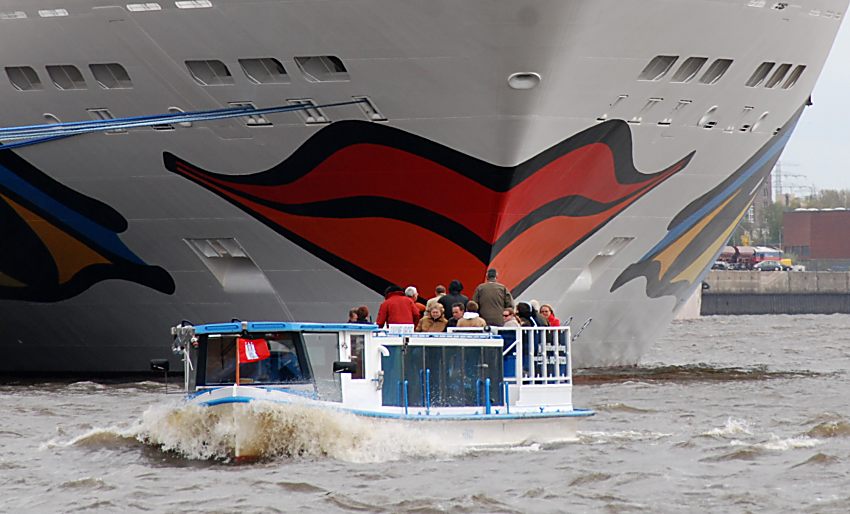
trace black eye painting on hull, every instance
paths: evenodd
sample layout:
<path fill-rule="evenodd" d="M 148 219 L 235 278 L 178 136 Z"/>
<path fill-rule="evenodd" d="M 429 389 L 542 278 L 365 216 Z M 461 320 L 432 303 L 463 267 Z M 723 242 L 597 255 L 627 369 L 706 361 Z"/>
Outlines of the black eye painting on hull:
<path fill-rule="evenodd" d="M 206 171 L 170 153 L 163 154 L 166 168 L 212 191 L 308 251 L 379 293 L 388 284 L 416 284 L 426 289 L 455 278 L 472 285 L 480 281 L 488 267 L 498 268 L 501 280 L 518 295 L 559 260 L 638 199 L 689 164 L 693 152 L 660 171 L 648 175 L 637 171 L 632 160 L 632 137 L 627 123 L 614 119 L 592 127 L 553 146 L 521 164 L 510 167 L 497 166 L 404 131 L 381 124 L 347 120 L 327 126 L 304 143 L 292 156 L 268 170 L 246 175 L 223 174 Z"/>
<path fill-rule="evenodd" d="M 167 294 L 174 293 L 175 283 L 163 268 L 147 265 L 126 247 L 117 234 L 127 229 L 127 222 L 120 214 L 107 205 L 79 193 L 48 177 L 13 152 L 0 149 L 0 239 L 3 243 L 3 250 L 0 254 L 0 298 L 41 302 L 55 302 L 76 296 L 98 282 L 109 279 L 120 279 L 135 282 Z"/>
<path fill-rule="evenodd" d="M 750 206 L 762 182 L 772 170 L 790 136 L 801 113 L 802 107 L 762 148 L 731 175 L 717 186 L 692 202 L 676 215 L 667 227 L 668 234 L 637 262 L 627 267 L 614 282 L 611 288 L 612 292 L 638 277 L 646 277 L 646 295 L 651 298 L 666 296 L 675 296 L 678 305 L 685 301 L 695 285 L 706 272 L 718 253 Z"/>

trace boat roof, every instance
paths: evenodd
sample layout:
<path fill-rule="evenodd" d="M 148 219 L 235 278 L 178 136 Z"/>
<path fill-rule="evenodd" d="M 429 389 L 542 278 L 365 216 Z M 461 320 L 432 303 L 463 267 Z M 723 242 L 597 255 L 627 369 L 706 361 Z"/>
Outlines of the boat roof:
<path fill-rule="evenodd" d="M 214 323 L 195 326 L 195 334 L 232 334 L 240 333 L 244 330 L 251 332 L 279 332 L 283 331 L 310 332 L 333 332 L 350 331 L 371 332 L 378 329 L 377 325 L 373 324 L 343 323 L 288 322 L 275 322 L 271 321 L 251 322 L 236 321 L 227 323 Z"/>

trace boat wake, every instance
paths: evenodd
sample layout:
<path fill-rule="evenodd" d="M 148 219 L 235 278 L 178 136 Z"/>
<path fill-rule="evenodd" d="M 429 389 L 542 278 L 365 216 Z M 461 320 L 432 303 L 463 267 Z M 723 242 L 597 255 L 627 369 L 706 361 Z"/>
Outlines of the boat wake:
<path fill-rule="evenodd" d="M 691 365 L 632 366 L 601 368 L 589 368 L 575 371 L 575 384 L 587 384 L 632 381 L 663 381 L 682 382 L 705 381 L 753 381 L 773 379 L 802 378 L 819 376 L 820 373 L 805 370 L 791 371 L 769 370 L 766 365 L 759 365 L 751 367 L 718 367 L 703 363 Z"/>
<path fill-rule="evenodd" d="M 450 457 L 454 453 L 439 441 L 418 432 L 347 414 L 294 405 L 283 405 L 264 402 L 233 404 L 233 411 L 225 411 L 192 405 L 152 406 L 144 414 L 135 429 L 134 438 L 145 444 L 188 459 L 230 461 L 236 453 L 260 455 L 264 459 L 283 457 L 292 458 L 329 458 L 356 463 L 393 461 L 413 457 Z"/>

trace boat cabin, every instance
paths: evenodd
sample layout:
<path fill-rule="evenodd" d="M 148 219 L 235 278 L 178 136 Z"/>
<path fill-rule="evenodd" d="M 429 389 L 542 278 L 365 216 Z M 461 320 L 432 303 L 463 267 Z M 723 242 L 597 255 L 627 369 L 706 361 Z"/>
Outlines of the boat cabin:
<path fill-rule="evenodd" d="M 490 333 L 477 332 L 419 333 L 379 329 L 374 325 L 235 321 L 231 323 L 173 327 L 174 351 L 184 356 L 187 394 L 192 396 L 227 386 L 254 386 L 292 393 L 312 400 L 343 403 L 345 408 L 409 413 L 412 409 L 428 413 L 458 408 L 489 413 L 491 409 L 549 406 L 571 407 L 571 374 L 568 349 L 569 327 L 507 329 Z"/>

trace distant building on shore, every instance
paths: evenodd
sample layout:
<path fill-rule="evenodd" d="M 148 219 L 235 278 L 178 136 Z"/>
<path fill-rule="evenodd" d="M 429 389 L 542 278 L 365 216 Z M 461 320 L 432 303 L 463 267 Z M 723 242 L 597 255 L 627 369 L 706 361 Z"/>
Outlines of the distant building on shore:
<path fill-rule="evenodd" d="M 844 208 L 826 209 L 808 209 L 802 208 L 785 213 L 783 217 L 783 248 L 785 252 L 793 254 L 801 261 L 806 261 L 811 269 L 823 269 L 846 270 L 850 267 L 850 211 Z"/>

